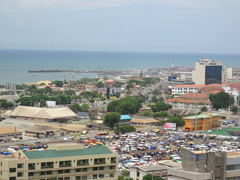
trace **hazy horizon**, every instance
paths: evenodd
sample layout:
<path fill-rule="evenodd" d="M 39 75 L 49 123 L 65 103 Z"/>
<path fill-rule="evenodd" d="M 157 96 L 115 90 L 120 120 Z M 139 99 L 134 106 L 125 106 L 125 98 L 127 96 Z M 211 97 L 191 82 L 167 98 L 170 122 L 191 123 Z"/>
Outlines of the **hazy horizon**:
<path fill-rule="evenodd" d="M 190 53 L 200 53 L 205 54 L 205 50 L 210 54 L 216 53 L 231 54 L 240 54 L 240 26 L 239 22 L 240 12 L 240 1 L 232 0 L 180 0 L 171 0 L 167 1 L 163 0 L 100 0 L 33 0 L 0 0 L 0 19 L 1 23 L 0 36 L 0 49 L 18 49 L 25 50 L 29 49 L 36 50 L 96 51 L 125 52 Z"/>

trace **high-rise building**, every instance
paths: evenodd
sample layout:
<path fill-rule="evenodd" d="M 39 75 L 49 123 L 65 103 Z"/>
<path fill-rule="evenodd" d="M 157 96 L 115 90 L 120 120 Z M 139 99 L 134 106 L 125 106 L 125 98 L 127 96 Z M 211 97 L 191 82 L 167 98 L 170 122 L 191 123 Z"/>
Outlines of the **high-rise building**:
<path fill-rule="evenodd" d="M 204 85 L 213 84 L 221 84 L 222 82 L 222 63 L 220 62 L 208 59 L 201 59 L 201 60 L 196 62 L 195 67 L 195 71 L 193 71 L 193 80 L 195 83 L 196 84 L 206 84 Z"/>

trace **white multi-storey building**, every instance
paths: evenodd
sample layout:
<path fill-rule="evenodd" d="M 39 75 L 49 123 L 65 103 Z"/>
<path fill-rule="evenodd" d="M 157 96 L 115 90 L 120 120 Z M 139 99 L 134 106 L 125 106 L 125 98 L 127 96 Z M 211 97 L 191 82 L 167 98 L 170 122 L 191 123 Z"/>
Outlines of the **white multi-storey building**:
<path fill-rule="evenodd" d="M 194 93 L 198 91 L 203 87 L 205 87 L 205 85 L 176 85 L 174 86 L 169 86 L 169 89 L 171 89 L 172 95 L 177 94 L 184 95 L 182 94 Z"/>

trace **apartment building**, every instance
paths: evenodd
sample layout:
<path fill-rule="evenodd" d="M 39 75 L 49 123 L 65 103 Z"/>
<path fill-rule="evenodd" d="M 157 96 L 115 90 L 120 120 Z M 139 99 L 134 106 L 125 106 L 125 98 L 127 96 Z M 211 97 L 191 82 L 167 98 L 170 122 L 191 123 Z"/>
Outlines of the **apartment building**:
<path fill-rule="evenodd" d="M 118 180 L 118 155 L 110 147 L 106 146 L 84 148 L 84 145 L 76 144 L 64 144 L 59 145 L 53 145 L 49 146 L 49 150 L 37 151 L 25 151 L 19 150 L 12 155 L 0 157 L 0 180 L 48 180 L 52 177 L 56 177 L 60 180 L 88 180 L 93 179 L 114 180 Z"/>
<path fill-rule="evenodd" d="M 168 171 L 168 176 L 169 174 L 168 180 L 239 180 L 240 178 L 240 153 L 238 152 L 220 152 L 198 151 L 192 151 L 183 148 L 182 153 L 182 168 L 169 168 Z"/>
<path fill-rule="evenodd" d="M 169 90 L 170 88 L 171 95 L 177 94 L 181 95 L 185 94 L 198 92 L 201 88 L 205 87 L 205 85 L 177 85 L 173 86 L 169 86 Z"/>
<path fill-rule="evenodd" d="M 213 128 L 216 128 L 221 126 L 221 115 L 216 113 L 209 113 L 205 114 L 197 115 L 197 118 L 194 114 L 194 116 L 191 116 L 183 117 L 183 119 L 185 122 L 184 128 L 183 126 L 184 131 L 195 131 L 196 125 L 196 117 L 197 119 L 197 131 L 200 130 L 209 130 Z"/>

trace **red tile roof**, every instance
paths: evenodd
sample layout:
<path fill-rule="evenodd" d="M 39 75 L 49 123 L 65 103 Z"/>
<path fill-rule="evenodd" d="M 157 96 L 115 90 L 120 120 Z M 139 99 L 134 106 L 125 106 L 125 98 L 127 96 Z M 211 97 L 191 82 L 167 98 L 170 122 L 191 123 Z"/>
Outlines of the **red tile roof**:
<path fill-rule="evenodd" d="M 229 87 L 234 89 L 237 88 L 239 89 L 240 87 L 240 83 L 234 83 L 226 85 L 229 86 Z"/>
<path fill-rule="evenodd" d="M 206 105 L 210 105 L 211 104 L 210 101 L 206 100 L 196 100 L 186 99 L 175 98 L 171 99 L 168 99 L 163 102 L 169 103 L 173 103 L 177 101 L 177 103 L 181 103 L 190 104 L 202 103 Z"/>
<path fill-rule="evenodd" d="M 180 98 L 195 99 L 203 99 L 207 100 L 208 98 L 208 94 L 202 93 L 197 93 L 199 94 L 195 93 L 190 93 L 182 95 L 181 94 Z"/>
<path fill-rule="evenodd" d="M 222 92 L 226 91 L 222 88 L 222 87 L 217 84 L 212 84 L 208 85 L 200 89 L 200 91 L 207 92 L 215 91 L 216 90 Z"/>
<path fill-rule="evenodd" d="M 214 91 L 210 91 L 209 94 L 217 94 L 221 92 L 222 91 L 216 90 L 212 90 Z"/>
<path fill-rule="evenodd" d="M 172 87 L 176 88 L 180 87 L 179 88 L 181 87 L 186 88 L 192 88 L 201 87 L 199 88 L 204 87 L 206 86 L 204 85 L 176 85 Z"/>

